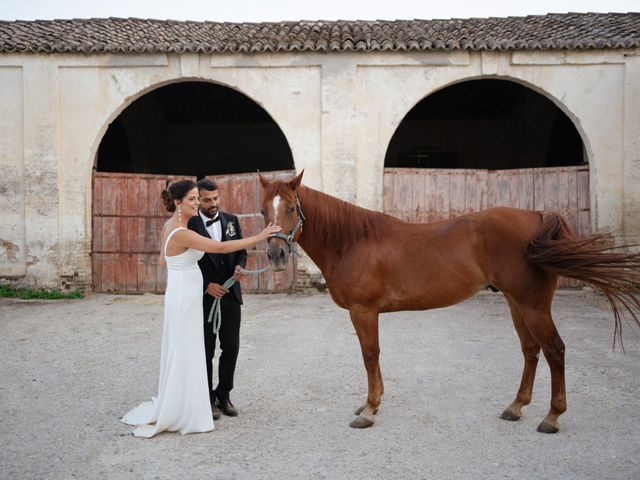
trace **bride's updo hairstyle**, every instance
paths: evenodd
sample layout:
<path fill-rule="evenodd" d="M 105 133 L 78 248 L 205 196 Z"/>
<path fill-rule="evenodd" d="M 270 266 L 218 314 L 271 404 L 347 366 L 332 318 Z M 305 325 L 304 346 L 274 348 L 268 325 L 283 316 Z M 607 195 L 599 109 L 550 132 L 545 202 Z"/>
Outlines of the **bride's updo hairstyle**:
<path fill-rule="evenodd" d="M 181 180 L 171 183 L 167 188 L 162 191 L 161 196 L 163 202 L 167 211 L 174 212 L 176 208 L 174 201 L 177 200 L 182 200 L 187 194 L 190 191 L 196 187 L 196 183 L 188 179 L 186 180 Z"/>

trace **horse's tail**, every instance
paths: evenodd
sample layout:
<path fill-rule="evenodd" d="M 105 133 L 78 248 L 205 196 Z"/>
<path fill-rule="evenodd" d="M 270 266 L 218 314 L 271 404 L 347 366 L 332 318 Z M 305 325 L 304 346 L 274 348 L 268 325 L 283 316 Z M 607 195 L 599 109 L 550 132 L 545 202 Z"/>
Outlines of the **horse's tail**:
<path fill-rule="evenodd" d="M 543 222 L 526 248 L 526 255 L 531 262 L 552 273 L 586 282 L 602 293 L 607 299 L 612 309 L 615 319 L 614 346 L 617 338 L 623 348 L 621 333 L 621 320 L 623 316 L 636 325 L 640 325 L 639 315 L 640 305 L 640 253 L 637 249 L 638 245 L 614 245 L 613 236 L 607 233 L 597 234 L 582 238 L 575 235 L 563 217 L 556 213 L 544 214 Z"/>

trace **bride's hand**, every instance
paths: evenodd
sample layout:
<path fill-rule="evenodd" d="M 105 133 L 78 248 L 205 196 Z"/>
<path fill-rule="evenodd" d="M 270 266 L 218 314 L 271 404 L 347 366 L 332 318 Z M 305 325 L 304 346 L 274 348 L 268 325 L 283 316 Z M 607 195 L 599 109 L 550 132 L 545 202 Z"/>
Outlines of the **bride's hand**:
<path fill-rule="evenodd" d="M 265 228 L 259 235 L 260 239 L 266 240 L 271 237 L 276 233 L 280 232 L 281 228 L 281 227 L 274 225 L 270 222 Z"/>

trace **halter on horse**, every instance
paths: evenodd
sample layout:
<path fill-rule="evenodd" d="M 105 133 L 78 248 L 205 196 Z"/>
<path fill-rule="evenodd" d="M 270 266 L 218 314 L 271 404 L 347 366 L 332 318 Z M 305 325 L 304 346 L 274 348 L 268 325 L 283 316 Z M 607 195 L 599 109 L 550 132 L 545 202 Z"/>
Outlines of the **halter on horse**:
<path fill-rule="evenodd" d="M 298 216 L 298 220 L 288 235 L 280 232 L 276 233 L 273 238 L 278 238 L 284 240 L 288 248 L 288 253 L 291 254 L 295 252 L 293 249 L 292 245 L 299 230 L 301 234 L 305 218 L 297 194 L 295 198 L 296 202 L 296 208 Z M 271 260 L 274 254 L 272 251 L 274 248 L 269 248 L 267 251 L 268 258 Z M 287 266 L 284 262 L 284 266 L 278 270 L 273 268 L 274 271 L 282 271 Z M 282 252 L 278 249 L 275 254 L 279 256 Z"/>

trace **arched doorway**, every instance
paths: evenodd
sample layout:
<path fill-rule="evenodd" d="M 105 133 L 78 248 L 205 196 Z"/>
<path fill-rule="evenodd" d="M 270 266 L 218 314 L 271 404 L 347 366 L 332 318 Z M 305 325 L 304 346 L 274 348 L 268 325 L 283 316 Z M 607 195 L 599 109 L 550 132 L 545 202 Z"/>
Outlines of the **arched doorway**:
<path fill-rule="evenodd" d="M 589 170 L 582 140 L 572 121 L 548 98 L 518 83 L 496 79 L 481 79 L 462 82 L 445 88 L 423 99 L 408 112 L 390 141 L 385 159 L 383 208 L 385 212 L 409 221 L 436 221 L 496 206 L 507 206 L 535 210 L 552 210 L 562 212 L 577 233 L 585 234 L 590 232 Z M 568 280 L 562 280 L 564 286 L 572 285 Z"/>
<path fill-rule="evenodd" d="M 96 292 L 164 292 L 166 274 L 158 264 L 157 234 L 168 215 L 160 203 L 160 193 L 168 181 L 178 178 L 193 178 L 214 177 L 218 185 L 224 210 L 238 215 L 244 236 L 255 234 L 263 225 L 259 204 L 260 188 L 256 173 L 258 169 L 266 175 L 288 178 L 293 175 L 294 163 L 287 140 L 278 125 L 263 108 L 247 96 L 228 87 L 208 82 L 187 81 L 162 86 L 145 94 L 126 107 L 109 125 L 97 151 L 93 182 L 93 236 L 92 243 L 93 287 Z M 250 276 L 243 284 L 246 291 L 287 291 L 295 286 L 295 266 L 284 274 L 264 273 L 258 276 Z M 254 249 L 249 254 L 247 269 L 259 268 L 267 260 L 262 251 Z"/>

